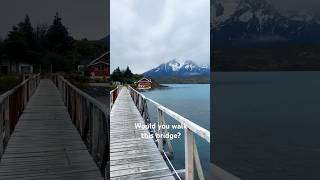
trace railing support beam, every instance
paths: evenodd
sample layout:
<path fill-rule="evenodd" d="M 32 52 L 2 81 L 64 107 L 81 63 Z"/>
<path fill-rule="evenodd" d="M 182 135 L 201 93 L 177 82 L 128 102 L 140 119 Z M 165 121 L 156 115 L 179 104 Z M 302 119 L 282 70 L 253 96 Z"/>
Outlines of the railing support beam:
<path fill-rule="evenodd" d="M 159 108 L 157 109 L 158 115 L 158 126 L 162 126 L 164 122 L 164 118 L 163 113 Z M 163 153 L 163 138 L 161 137 L 159 138 L 158 139 L 158 148 L 161 153 Z M 161 134 L 159 135 L 163 134 L 163 129 L 161 128 L 159 128 L 158 134 Z"/>
<path fill-rule="evenodd" d="M 186 180 L 194 180 L 194 137 L 192 132 L 190 129 L 186 128 L 185 131 L 185 174 Z"/>

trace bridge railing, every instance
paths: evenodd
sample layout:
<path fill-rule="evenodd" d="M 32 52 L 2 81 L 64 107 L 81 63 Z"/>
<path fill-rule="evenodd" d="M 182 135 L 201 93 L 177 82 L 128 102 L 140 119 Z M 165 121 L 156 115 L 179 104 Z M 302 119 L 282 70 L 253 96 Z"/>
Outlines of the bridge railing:
<path fill-rule="evenodd" d="M 185 134 L 184 132 L 185 138 L 184 140 L 185 144 L 185 180 L 193 180 L 195 175 L 195 169 L 197 172 L 199 180 L 204 180 L 203 170 L 201 164 L 196 144 L 195 140 L 194 135 L 198 135 L 209 143 L 210 143 L 210 132 L 189 120 L 169 109 L 156 102 L 151 99 L 145 97 L 145 96 L 129 86 L 129 90 L 132 98 L 140 113 L 147 123 L 151 123 L 150 122 L 148 111 L 148 107 L 147 102 L 149 102 L 156 106 L 158 114 L 158 125 L 165 125 L 165 121 L 164 114 L 169 116 L 180 123 L 180 124 L 185 126 Z M 164 140 L 168 146 L 169 152 L 172 152 L 172 146 L 169 139 L 163 139 L 159 138 L 158 141 L 158 147 L 159 151 L 165 155 L 164 148 Z M 159 130 L 158 134 L 167 133 L 163 130 Z"/>
<path fill-rule="evenodd" d="M 109 126 L 109 109 L 104 105 L 92 97 L 82 91 L 76 87 L 68 81 L 62 76 L 58 75 L 53 75 L 52 79 L 58 89 L 67 108 L 74 125 L 75 125 L 79 132 L 91 155 L 99 168 L 105 179 L 108 179 L 108 170 L 106 169 L 110 160 L 109 153 Z"/>
<path fill-rule="evenodd" d="M 30 98 L 35 91 L 40 81 L 40 75 L 39 74 L 35 75 L 29 75 L 29 77 L 12 89 L 1 95 L 0 96 L 0 159 L 4 152 L 5 148 L 8 143 L 10 136 L 13 132 L 20 116 L 25 108 Z"/>
<path fill-rule="evenodd" d="M 116 99 L 117 99 L 119 92 L 120 94 L 121 86 L 117 86 L 116 88 L 111 91 L 110 92 L 110 111 L 112 109 L 113 105 L 114 104 Z"/>

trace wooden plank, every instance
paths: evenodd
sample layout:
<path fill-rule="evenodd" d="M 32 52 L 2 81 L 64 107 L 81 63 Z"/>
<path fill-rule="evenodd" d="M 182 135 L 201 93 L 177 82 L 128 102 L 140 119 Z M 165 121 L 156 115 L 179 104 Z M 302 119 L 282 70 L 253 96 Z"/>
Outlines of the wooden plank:
<path fill-rule="evenodd" d="M 1 160 L 0 167 L 0 179 L 6 179 L 10 180 L 17 179 L 32 180 L 37 179 L 41 179 L 54 180 L 52 179 L 65 180 L 76 179 L 83 180 L 87 179 L 102 180 L 103 178 L 98 168 L 89 153 L 78 132 L 72 123 L 70 117 L 57 89 L 50 80 L 41 80 L 40 85 L 30 100 L 24 112 L 21 116 L 15 130 L 10 139 L 6 150 Z"/>
<path fill-rule="evenodd" d="M 149 130 L 135 129 L 135 123 L 140 123 L 144 124 L 144 121 L 134 103 L 133 102 L 128 90 L 125 86 L 121 90 L 115 102 L 112 107 L 110 115 L 110 179 L 156 179 L 173 180 L 175 179 L 157 147 L 152 139 L 145 139 L 141 137 L 141 133 L 149 134 Z"/>

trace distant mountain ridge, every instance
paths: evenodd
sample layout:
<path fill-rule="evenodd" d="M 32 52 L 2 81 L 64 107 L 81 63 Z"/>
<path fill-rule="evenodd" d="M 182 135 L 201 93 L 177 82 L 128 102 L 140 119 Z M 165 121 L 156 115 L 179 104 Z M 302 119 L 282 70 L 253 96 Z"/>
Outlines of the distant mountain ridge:
<path fill-rule="evenodd" d="M 171 76 L 181 77 L 192 76 L 196 76 L 209 75 L 210 72 L 209 65 L 198 65 L 192 61 L 188 60 L 183 63 L 181 63 L 176 60 L 172 60 L 166 63 L 163 63 L 155 68 L 152 69 L 143 73 L 144 76 L 149 77 Z"/>
<path fill-rule="evenodd" d="M 235 45 L 233 46 L 248 44 L 252 44 L 270 42 L 313 42 L 320 43 L 320 38 L 319 34 L 320 30 L 320 16 L 316 14 L 312 14 L 307 12 L 290 12 L 282 11 L 276 8 L 266 0 L 215 0 L 211 8 L 212 15 L 211 30 L 213 41 L 213 47 L 219 47 L 227 45 Z"/>

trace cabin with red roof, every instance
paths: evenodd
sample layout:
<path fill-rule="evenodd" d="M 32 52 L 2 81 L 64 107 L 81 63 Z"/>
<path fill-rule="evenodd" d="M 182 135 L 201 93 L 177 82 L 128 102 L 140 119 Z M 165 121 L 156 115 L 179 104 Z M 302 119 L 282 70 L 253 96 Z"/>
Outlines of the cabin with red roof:
<path fill-rule="evenodd" d="M 87 66 L 89 70 L 91 78 L 95 79 L 96 78 L 106 78 L 106 79 L 110 77 L 110 52 L 107 52 L 105 53 L 96 59 L 90 62 Z"/>
<path fill-rule="evenodd" d="M 144 78 L 140 79 L 140 80 L 136 82 L 137 86 L 137 89 L 151 89 L 152 87 L 152 81 L 150 79 L 146 78 Z"/>

